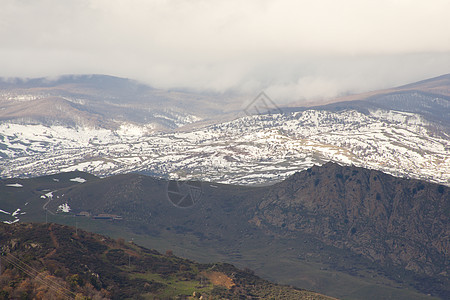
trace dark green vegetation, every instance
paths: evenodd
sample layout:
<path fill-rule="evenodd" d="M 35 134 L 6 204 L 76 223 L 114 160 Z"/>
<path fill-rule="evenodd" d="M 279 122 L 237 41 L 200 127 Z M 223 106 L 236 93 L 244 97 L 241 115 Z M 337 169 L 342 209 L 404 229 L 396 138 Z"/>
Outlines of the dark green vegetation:
<path fill-rule="evenodd" d="M 2 247 L 2 271 L 0 277 L 0 299 L 64 299 L 68 298 L 83 299 L 146 299 L 199 298 L 203 295 L 204 299 L 324 299 L 331 298 L 311 292 L 271 283 L 256 276 L 250 271 L 242 271 L 229 264 L 201 264 L 176 257 L 169 251 L 164 255 L 154 250 L 149 250 L 120 239 L 115 240 L 66 226 L 54 224 L 29 224 L 0 225 L 0 243 Z"/>
<path fill-rule="evenodd" d="M 136 174 L 121 175 L 100 179 L 81 173 L 69 173 L 26 180 L 4 180 L 0 187 L 0 209 L 11 211 L 19 207 L 28 213 L 20 217 L 22 221 L 45 221 L 45 213 L 41 208 L 48 200 L 39 197 L 49 190 L 54 191 L 53 200 L 48 203 L 48 218 L 53 222 L 63 223 L 116 237 L 134 238 L 136 243 L 163 251 L 171 249 L 178 255 L 203 262 L 223 261 L 232 263 L 240 267 L 248 267 L 264 278 L 334 296 L 355 299 L 429 299 L 429 295 L 449 299 L 450 292 L 448 252 L 449 240 L 450 189 L 444 186 L 413 180 L 398 178 L 376 171 L 353 167 L 343 167 L 330 163 L 294 175 L 281 183 L 266 187 L 247 187 L 202 183 L 203 197 L 192 207 L 181 209 L 172 205 L 167 198 L 167 181 Z M 72 216 L 85 210 L 93 215 L 104 213 L 123 216 L 124 221 L 108 221 Z M 71 213 L 56 213 L 57 207 L 67 202 L 72 209 Z M 79 184 L 68 179 L 82 176 L 87 182 Z M 21 183 L 23 188 L 6 187 L 5 183 Z"/>

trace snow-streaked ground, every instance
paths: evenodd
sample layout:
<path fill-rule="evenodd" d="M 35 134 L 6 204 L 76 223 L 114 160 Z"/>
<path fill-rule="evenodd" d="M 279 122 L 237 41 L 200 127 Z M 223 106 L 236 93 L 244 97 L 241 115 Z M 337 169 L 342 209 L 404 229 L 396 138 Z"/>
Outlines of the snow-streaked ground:
<path fill-rule="evenodd" d="M 58 126 L 0 124 L 0 176 L 5 177 L 27 177 L 76 170 L 86 171 L 101 176 L 130 172 L 142 172 L 177 179 L 197 179 L 225 183 L 248 184 L 260 184 L 280 180 L 293 173 L 327 161 L 331 161 L 376 169 L 396 175 L 423 179 L 450 185 L 450 140 L 447 132 L 432 132 L 433 128 L 419 115 L 395 111 L 375 111 L 365 114 L 352 110 L 339 112 L 308 110 L 303 112 L 284 114 L 248 116 L 232 121 L 186 132 L 148 134 L 148 127 L 125 124 L 115 131 L 105 129 L 69 128 Z"/>

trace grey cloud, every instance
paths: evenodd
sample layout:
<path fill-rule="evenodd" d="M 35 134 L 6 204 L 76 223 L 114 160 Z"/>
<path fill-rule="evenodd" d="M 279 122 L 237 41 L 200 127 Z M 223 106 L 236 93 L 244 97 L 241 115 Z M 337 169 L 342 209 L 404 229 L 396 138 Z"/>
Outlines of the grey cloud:
<path fill-rule="evenodd" d="M 101 73 L 137 79 L 160 88 L 182 88 L 220 92 L 232 91 L 241 93 L 254 94 L 263 89 L 275 97 L 288 101 L 329 97 L 349 92 L 355 92 L 397 85 L 450 72 L 450 20 L 448 16 L 450 1 L 437 0 L 432 3 L 418 0 L 404 1 L 383 0 L 379 1 L 344 0 L 294 1 L 258 0 L 240 1 L 199 0 L 183 1 L 97 0 L 63 1 L 58 0 L 12 1 L 6 0 L 0 12 L 0 76 L 53 76 L 71 73 Z"/>

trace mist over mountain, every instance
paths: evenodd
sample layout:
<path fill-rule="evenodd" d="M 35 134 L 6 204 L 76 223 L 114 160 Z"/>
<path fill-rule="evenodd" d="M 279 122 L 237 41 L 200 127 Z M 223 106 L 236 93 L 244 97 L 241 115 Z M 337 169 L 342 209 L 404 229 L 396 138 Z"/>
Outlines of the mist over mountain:
<path fill-rule="evenodd" d="M 430 123 L 437 123 L 443 126 L 444 130 L 449 131 L 450 125 L 450 74 L 446 74 L 441 76 L 394 88 L 385 90 L 371 92 L 358 95 L 352 95 L 347 97 L 337 98 L 333 103 L 316 108 L 321 108 L 329 110 L 355 109 L 366 111 L 370 109 L 375 109 L 394 110 L 420 114 L 426 118 Z"/>
<path fill-rule="evenodd" d="M 248 107 L 256 95 L 239 96 L 157 89 L 134 80 L 104 75 L 66 75 L 54 78 L 12 78 L 0 80 L 1 96 L 2 105 L 6 106 L 0 114 L 0 120 L 32 120 L 50 125 L 52 121 L 72 126 L 107 126 L 106 121 L 132 122 L 142 124 L 155 123 L 158 130 L 174 129 L 190 123 L 223 115 L 227 118 L 242 116 L 239 111 Z M 364 110 L 375 109 L 396 110 L 421 114 L 432 122 L 439 122 L 448 127 L 450 87 L 450 76 L 448 74 L 395 88 L 353 95 L 332 100 L 333 104 L 322 106 L 313 106 L 311 108 L 329 110 L 358 109 Z M 33 113 L 25 109 L 27 105 L 37 109 L 42 105 L 31 100 L 54 102 L 56 107 L 61 106 L 61 102 L 75 109 L 60 107 L 59 111 L 68 112 L 64 115 L 54 115 L 50 106 Z M 292 111 L 296 104 L 295 102 L 285 108 L 278 102 L 283 99 L 273 99 L 273 104 L 282 107 L 282 111 Z M 94 119 L 102 119 L 95 121 L 84 121 L 90 113 Z M 74 122 L 70 117 L 80 120 Z M 275 107 L 265 107 L 270 110 Z"/>
<path fill-rule="evenodd" d="M 4 79 L 0 81 L 0 100 L 4 109 L 0 113 L 0 120 L 36 124 L 91 127 L 116 128 L 123 122 L 128 122 L 145 125 L 152 131 L 169 130 L 225 112 L 237 100 L 232 97 L 175 91 L 159 90 L 133 80 L 103 75 L 65 75 L 54 79 L 50 78 L 20 79 L 21 78 Z"/>

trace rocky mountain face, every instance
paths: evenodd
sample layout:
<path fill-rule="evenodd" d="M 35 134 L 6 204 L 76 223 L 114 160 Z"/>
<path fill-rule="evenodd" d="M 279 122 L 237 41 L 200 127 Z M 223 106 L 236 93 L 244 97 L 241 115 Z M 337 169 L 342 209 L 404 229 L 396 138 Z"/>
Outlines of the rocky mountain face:
<path fill-rule="evenodd" d="M 450 208 L 450 190 L 442 185 L 426 184 L 420 181 L 400 179 L 377 171 L 351 167 L 345 167 L 329 163 L 321 167 L 313 167 L 301 173 L 297 173 L 281 183 L 274 185 L 268 194 L 259 204 L 252 222 L 259 227 L 281 234 L 294 236 L 304 233 L 313 234 L 328 244 L 341 248 L 346 248 L 387 266 L 397 265 L 409 270 L 431 276 L 448 277 L 449 265 L 448 255 L 450 228 L 448 221 Z"/>

